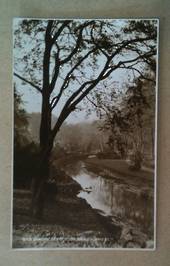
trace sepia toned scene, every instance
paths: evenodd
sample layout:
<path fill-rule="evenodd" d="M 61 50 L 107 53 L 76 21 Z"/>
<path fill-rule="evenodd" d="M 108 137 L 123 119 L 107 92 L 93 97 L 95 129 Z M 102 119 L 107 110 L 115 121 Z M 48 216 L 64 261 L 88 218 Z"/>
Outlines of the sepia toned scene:
<path fill-rule="evenodd" d="M 156 175 L 155 171 L 156 155 L 157 70 L 158 38 L 158 20 L 154 19 L 113 19 L 73 19 L 65 20 L 15 18 L 13 24 L 13 84 L 14 116 L 13 153 L 12 248 L 41 248 L 45 249 L 72 248 L 155 249 L 155 193 Z"/>

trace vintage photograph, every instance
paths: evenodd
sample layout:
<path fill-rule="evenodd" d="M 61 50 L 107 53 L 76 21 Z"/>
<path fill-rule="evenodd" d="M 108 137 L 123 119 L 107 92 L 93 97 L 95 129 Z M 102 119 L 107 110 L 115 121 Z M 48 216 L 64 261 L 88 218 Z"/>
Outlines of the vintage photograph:
<path fill-rule="evenodd" d="M 151 250 L 155 249 L 156 231 L 156 200 L 157 114 L 158 45 L 159 23 L 158 19 L 54 19 L 14 18 L 13 23 L 13 153 L 12 197 L 12 248 L 19 249 L 92 249 L 96 248 L 105 249 L 140 249 Z"/>

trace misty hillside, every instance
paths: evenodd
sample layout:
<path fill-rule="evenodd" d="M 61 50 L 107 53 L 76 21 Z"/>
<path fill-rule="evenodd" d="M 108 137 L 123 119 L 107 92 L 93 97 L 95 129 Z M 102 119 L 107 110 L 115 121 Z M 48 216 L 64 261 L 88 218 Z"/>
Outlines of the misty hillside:
<path fill-rule="evenodd" d="M 107 146 L 108 137 L 108 133 L 103 134 L 100 128 L 102 124 L 102 120 L 95 120 L 97 121 L 89 122 L 83 122 L 75 124 L 70 124 L 64 123 L 61 128 L 56 140 L 55 139 L 55 144 L 57 144 L 62 147 L 68 151 L 82 151 L 87 152 L 103 150 L 104 146 Z M 30 113 L 28 116 L 29 127 L 29 131 L 32 138 L 34 142 L 39 142 L 39 137 L 40 117 L 40 113 Z M 56 120 L 56 116 L 53 116 L 52 122 L 53 126 Z"/>

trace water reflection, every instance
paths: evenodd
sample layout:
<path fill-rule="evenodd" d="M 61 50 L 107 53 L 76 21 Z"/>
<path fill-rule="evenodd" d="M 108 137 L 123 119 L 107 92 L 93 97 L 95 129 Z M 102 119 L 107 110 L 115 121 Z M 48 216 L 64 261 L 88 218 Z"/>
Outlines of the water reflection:
<path fill-rule="evenodd" d="M 132 188 L 126 184 L 117 183 L 116 180 L 108 179 L 104 178 L 93 173 L 88 171 L 83 163 L 79 163 L 73 166 L 69 166 L 68 170 L 70 175 L 81 185 L 83 189 L 78 196 L 86 200 L 92 207 L 101 211 L 105 215 L 113 216 L 112 217 L 121 223 L 130 225 L 134 226 L 142 231 L 142 232 L 147 233 L 148 236 L 152 237 L 153 233 L 153 197 L 147 193 L 143 193 L 140 188 Z"/>

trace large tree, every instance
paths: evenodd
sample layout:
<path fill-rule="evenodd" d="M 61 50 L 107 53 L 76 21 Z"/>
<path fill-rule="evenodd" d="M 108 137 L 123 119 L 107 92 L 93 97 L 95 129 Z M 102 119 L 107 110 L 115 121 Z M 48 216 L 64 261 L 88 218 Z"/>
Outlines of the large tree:
<path fill-rule="evenodd" d="M 32 210 L 34 215 L 41 216 L 44 202 L 44 186 L 49 174 L 49 165 L 51 152 L 53 147 L 54 139 L 59 131 L 63 123 L 66 119 L 79 105 L 84 98 L 100 83 L 109 79 L 116 70 L 123 68 L 143 74 L 144 65 L 149 65 L 155 68 L 156 40 L 157 36 L 156 21 L 152 20 L 131 20 L 133 21 L 119 20 L 41 20 L 20 19 L 15 21 L 14 42 L 15 51 L 14 56 L 14 76 L 36 89 L 42 96 L 40 133 L 40 155 L 39 174 L 34 183 L 34 188 Z M 51 124 L 52 111 L 58 107 L 58 118 L 53 128 Z"/>

